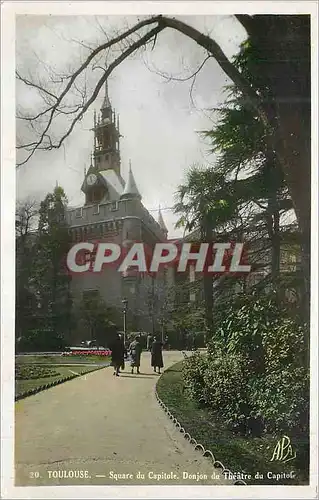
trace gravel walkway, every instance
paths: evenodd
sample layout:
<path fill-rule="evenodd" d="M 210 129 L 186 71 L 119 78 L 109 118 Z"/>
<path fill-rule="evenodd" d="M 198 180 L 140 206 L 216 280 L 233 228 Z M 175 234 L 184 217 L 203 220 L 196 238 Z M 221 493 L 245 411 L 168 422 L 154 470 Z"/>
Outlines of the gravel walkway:
<path fill-rule="evenodd" d="M 57 485 L 136 485 L 227 484 L 218 470 L 213 468 L 211 462 L 199 454 L 181 435 L 157 403 L 154 394 L 154 387 L 158 377 L 150 368 L 150 354 L 146 352 L 142 356 L 141 375 L 131 375 L 129 366 L 119 377 L 114 377 L 112 369 L 108 368 L 93 372 L 27 398 L 16 403 L 16 486 Z M 181 352 L 164 352 L 164 362 L 166 367 L 182 359 Z"/>

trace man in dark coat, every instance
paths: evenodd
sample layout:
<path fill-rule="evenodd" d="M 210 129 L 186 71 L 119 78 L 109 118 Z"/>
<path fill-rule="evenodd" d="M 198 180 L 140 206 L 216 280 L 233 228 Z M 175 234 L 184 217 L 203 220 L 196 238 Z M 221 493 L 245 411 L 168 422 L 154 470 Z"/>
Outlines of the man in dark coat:
<path fill-rule="evenodd" d="M 161 371 L 161 368 L 163 368 L 163 360 L 162 351 L 163 345 L 161 341 L 160 341 L 158 337 L 154 337 L 154 340 L 152 344 L 151 357 L 151 366 L 153 367 L 155 374 L 156 372 L 156 368 L 158 368 L 158 372 L 160 375 Z"/>
<path fill-rule="evenodd" d="M 120 369 L 124 364 L 124 343 L 121 337 L 117 334 L 113 341 L 111 345 L 111 357 L 112 361 L 111 363 L 114 368 L 114 372 L 113 375 L 115 376 L 119 376 L 119 373 Z"/>

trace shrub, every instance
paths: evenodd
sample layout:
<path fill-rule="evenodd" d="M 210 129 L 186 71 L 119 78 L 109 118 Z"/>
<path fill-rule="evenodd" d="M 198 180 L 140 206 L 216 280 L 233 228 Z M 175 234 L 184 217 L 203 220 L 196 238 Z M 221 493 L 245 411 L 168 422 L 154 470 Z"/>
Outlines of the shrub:
<path fill-rule="evenodd" d="M 204 394 L 205 383 L 204 376 L 207 366 L 208 361 L 206 357 L 200 355 L 197 351 L 194 354 L 188 357 L 185 361 L 183 365 L 183 378 L 185 386 L 191 398 L 198 402 L 202 402 L 205 401 Z"/>
<path fill-rule="evenodd" d="M 291 318 L 287 318 L 283 317 L 271 325 L 262 339 L 265 355 L 266 371 L 269 373 L 275 370 L 281 370 L 287 367 L 294 367 L 303 366 L 303 361 L 305 356 L 304 333 L 306 326 L 303 327 L 299 325 Z"/>
<path fill-rule="evenodd" d="M 50 329 L 35 329 L 27 332 L 20 340 L 18 348 L 20 352 L 26 352 L 57 351 L 62 351 L 65 347 L 65 342 L 62 334 L 56 333 Z"/>
<path fill-rule="evenodd" d="M 254 295 L 239 298 L 230 306 L 208 344 L 208 356 L 203 360 L 198 354 L 185 363 L 184 376 L 190 396 L 207 407 L 214 415 L 222 418 L 227 425 L 234 429 L 259 435 L 263 429 L 270 432 L 288 432 L 308 431 L 309 395 L 309 373 L 304 363 L 306 350 L 304 344 L 305 329 L 283 309 L 279 307 L 275 300 L 269 295 L 258 297 Z"/>
<path fill-rule="evenodd" d="M 278 308 L 274 299 L 270 296 L 257 297 L 255 294 L 238 297 L 234 303 L 228 307 L 227 312 L 219 323 L 219 325 L 211 340 L 208 344 L 208 351 L 212 353 L 218 348 L 224 352 L 228 352 L 237 353 L 246 356 L 248 364 L 250 362 L 250 369 L 254 368 L 258 372 L 263 371 L 264 356 L 262 339 L 268 335 L 270 329 L 281 320 L 282 315 L 282 311 Z"/>
<path fill-rule="evenodd" d="M 214 414 L 223 417 L 227 424 L 231 422 L 237 425 L 244 415 L 248 415 L 250 408 L 247 396 L 247 375 L 245 372 L 245 361 L 243 357 L 230 353 L 225 355 L 216 357 L 209 356 L 207 364 L 203 376 L 204 385 L 203 394 L 206 403 Z"/>
<path fill-rule="evenodd" d="M 253 378 L 249 381 L 247 391 L 250 400 L 255 402 L 255 406 L 258 412 L 262 417 L 265 424 L 265 430 L 268 432 L 291 432 L 297 434 L 301 432 L 307 432 L 308 428 L 309 402 L 309 374 L 305 368 L 290 365 L 285 368 L 270 372 L 263 377 Z"/>

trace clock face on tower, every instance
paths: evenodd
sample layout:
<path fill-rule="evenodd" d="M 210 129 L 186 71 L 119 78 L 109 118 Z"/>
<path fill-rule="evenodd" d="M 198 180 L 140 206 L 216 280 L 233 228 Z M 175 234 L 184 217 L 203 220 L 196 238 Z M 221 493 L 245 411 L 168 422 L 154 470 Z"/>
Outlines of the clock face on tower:
<path fill-rule="evenodd" d="M 95 174 L 89 174 L 87 177 L 87 184 L 91 186 L 95 184 L 97 180 L 97 178 Z"/>

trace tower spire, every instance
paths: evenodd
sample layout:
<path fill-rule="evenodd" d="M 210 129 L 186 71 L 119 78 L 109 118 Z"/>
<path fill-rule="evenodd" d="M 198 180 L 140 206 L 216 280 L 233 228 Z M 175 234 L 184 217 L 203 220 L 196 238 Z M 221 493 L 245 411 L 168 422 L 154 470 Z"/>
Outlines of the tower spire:
<path fill-rule="evenodd" d="M 108 81 L 106 78 L 105 85 L 105 94 L 103 102 L 101 109 L 102 110 L 104 109 L 111 108 L 111 105 L 108 94 Z M 107 67 L 106 68 L 107 70 Z"/>
<path fill-rule="evenodd" d="M 130 159 L 129 161 L 129 171 L 127 181 L 125 185 L 124 190 L 121 197 L 125 198 L 126 197 L 130 198 L 132 197 L 141 199 L 141 196 L 138 189 L 132 172 L 131 161 Z"/>
<path fill-rule="evenodd" d="M 100 110 L 97 117 L 95 112 L 94 115 L 94 130 L 93 159 L 91 159 L 91 166 L 92 166 L 99 171 L 110 170 L 114 170 L 116 174 L 120 175 L 120 162 L 119 139 L 119 134 L 116 127 L 116 123 L 108 92 L 108 83 L 106 78 L 105 80 L 105 93 Z M 107 73 L 106 72 L 104 78 L 105 78 Z"/>

